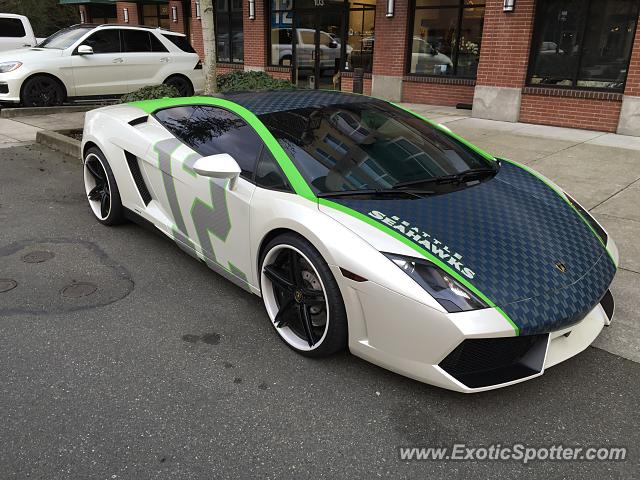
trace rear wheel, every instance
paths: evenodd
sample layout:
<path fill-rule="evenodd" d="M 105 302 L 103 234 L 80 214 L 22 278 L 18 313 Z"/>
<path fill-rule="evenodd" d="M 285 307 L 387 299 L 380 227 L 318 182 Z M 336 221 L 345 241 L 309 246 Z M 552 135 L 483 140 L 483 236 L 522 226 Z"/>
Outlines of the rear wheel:
<path fill-rule="evenodd" d="M 118 188 L 111 169 L 102 152 L 96 147 L 91 147 L 86 153 L 84 159 L 84 177 L 85 189 L 90 207 L 98 221 L 106 225 L 112 226 L 122 223 L 124 219 L 124 210 L 121 201 Z"/>
<path fill-rule="evenodd" d="M 178 91 L 181 97 L 187 97 L 192 96 L 194 92 L 193 87 L 191 83 L 187 78 L 180 76 L 172 76 L 165 80 L 164 84 L 175 87 Z"/>
<path fill-rule="evenodd" d="M 269 317 L 277 332 L 287 345 L 297 352 L 306 356 L 317 357 L 327 356 L 345 348 L 347 343 L 347 318 L 342 297 L 338 286 L 328 266 L 318 251 L 306 240 L 294 234 L 284 234 L 273 239 L 265 248 L 261 264 L 261 286 L 264 303 Z"/>
<path fill-rule="evenodd" d="M 52 77 L 43 75 L 37 75 L 27 80 L 22 89 L 21 101 L 24 106 L 29 107 L 43 107 L 58 106 L 62 104 L 65 98 L 65 93 L 63 88 L 59 81 Z"/>

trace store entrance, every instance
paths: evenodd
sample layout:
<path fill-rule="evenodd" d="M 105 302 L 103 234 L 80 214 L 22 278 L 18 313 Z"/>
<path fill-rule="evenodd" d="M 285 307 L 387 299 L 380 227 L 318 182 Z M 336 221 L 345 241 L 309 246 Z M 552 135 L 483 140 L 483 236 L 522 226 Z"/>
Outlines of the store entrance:
<path fill-rule="evenodd" d="M 293 48 L 294 52 L 293 77 L 293 82 L 300 88 L 319 89 L 340 89 L 340 70 L 344 56 L 345 47 L 343 43 L 344 29 L 344 15 L 342 10 L 333 8 L 325 10 L 318 9 L 297 11 L 294 23 Z"/>

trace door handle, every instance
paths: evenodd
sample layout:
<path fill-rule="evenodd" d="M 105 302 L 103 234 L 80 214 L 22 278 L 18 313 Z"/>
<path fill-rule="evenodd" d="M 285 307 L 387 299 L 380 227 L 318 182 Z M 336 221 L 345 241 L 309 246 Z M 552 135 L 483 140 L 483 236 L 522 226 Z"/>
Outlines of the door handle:
<path fill-rule="evenodd" d="M 164 57 L 160 59 L 160 62 L 163 63 L 169 63 L 169 59 L 170 60 L 168 57 Z"/>
<path fill-rule="evenodd" d="M 116 58 L 112 60 L 112 63 L 123 63 L 123 58 Z"/>

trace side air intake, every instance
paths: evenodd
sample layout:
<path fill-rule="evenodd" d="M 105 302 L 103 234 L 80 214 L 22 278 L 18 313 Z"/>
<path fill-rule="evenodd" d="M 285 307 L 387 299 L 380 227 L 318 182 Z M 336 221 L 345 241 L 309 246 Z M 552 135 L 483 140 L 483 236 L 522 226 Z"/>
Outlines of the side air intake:
<path fill-rule="evenodd" d="M 148 205 L 152 199 L 151 195 L 147 187 L 142 175 L 138 162 L 137 157 L 133 154 L 129 152 L 125 151 L 125 154 L 128 166 L 136 186 L 141 197 L 145 205 Z"/>

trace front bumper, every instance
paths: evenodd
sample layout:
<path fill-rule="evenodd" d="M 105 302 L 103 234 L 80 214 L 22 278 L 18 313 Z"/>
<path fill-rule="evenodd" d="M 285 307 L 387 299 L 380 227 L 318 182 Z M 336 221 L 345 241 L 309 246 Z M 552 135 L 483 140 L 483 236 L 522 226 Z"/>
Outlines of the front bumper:
<path fill-rule="evenodd" d="M 545 369 L 557 364 L 581 352 L 593 342 L 612 315 L 612 308 L 608 307 L 609 317 L 602 304 L 597 304 L 578 323 L 556 331 L 537 335 L 535 341 L 519 355 L 517 351 L 512 352 L 510 362 L 504 366 L 508 371 L 479 370 L 479 375 L 474 378 L 468 367 L 474 365 L 473 356 L 465 371 L 455 370 L 447 360 L 465 341 L 472 340 L 480 344 L 483 339 L 496 343 L 501 353 L 500 341 L 517 342 L 526 337 L 515 337 L 513 327 L 494 309 L 488 309 L 450 314 L 436 310 L 373 282 L 358 283 L 347 279 L 333 266 L 335 277 L 340 284 L 349 320 L 349 346 L 352 353 L 370 362 L 419 381 L 465 393 L 479 392 L 516 384 L 542 375 Z M 477 358 L 475 365 L 486 365 L 487 358 Z M 485 351 L 491 357 L 491 347 Z"/>
<path fill-rule="evenodd" d="M 20 103 L 20 92 L 23 79 L 21 75 L 17 76 L 16 72 L 21 69 L 17 69 L 17 71 L 4 74 L 0 74 L 0 103 Z"/>

